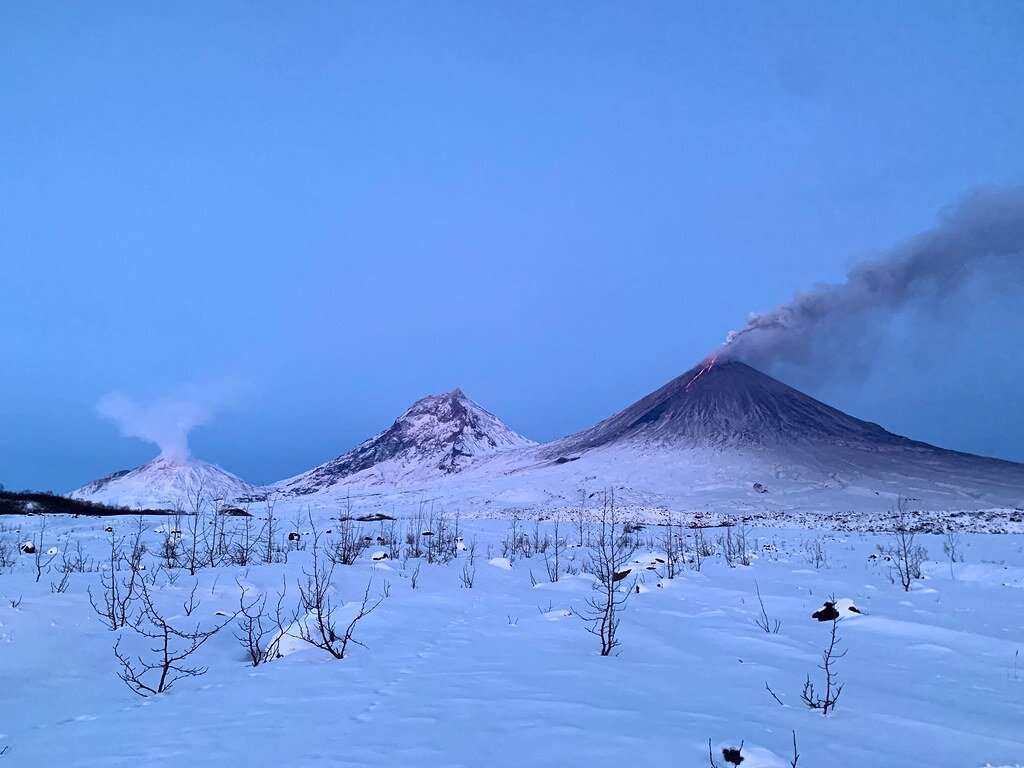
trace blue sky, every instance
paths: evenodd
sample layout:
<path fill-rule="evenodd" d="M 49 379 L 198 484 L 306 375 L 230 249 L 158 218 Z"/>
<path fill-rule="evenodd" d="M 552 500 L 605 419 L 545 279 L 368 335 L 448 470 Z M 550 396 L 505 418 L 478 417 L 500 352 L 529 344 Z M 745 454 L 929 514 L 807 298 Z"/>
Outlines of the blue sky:
<path fill-rule="evenodd" d="M 336 456 L 387 425 L 419 396 L 458 387 L 524 434 L 542 441 L 588 426 L 689 368 L 755 311 L 769 309 L 815 283 L 840 280 L 849 264 L 932 226 L 938 211 L 974 186 L 1024 181 L 1024 5 L 1013 3 L 406 3 L 18 4 L 0 19 L 0 256 L 5 291 L 0 313 L 0 483 L 62 491 L 156 455 L 97 414 L 96 405 L 111 390 L 146 399 L 207 386 L 231 393 L 214 419 L 192 433 L 193 452 L 257 482 L 274 481 Z M 935 321 L 896 316 L 879 338 L 875 364 L 860 375 L 827 376 L 812 363 L 787 380 L 854 415 L 947 447 L 1024 461 L 1024 311 L 1019 287 L 1005 284 L 997 292 L 965 290 Z"/>

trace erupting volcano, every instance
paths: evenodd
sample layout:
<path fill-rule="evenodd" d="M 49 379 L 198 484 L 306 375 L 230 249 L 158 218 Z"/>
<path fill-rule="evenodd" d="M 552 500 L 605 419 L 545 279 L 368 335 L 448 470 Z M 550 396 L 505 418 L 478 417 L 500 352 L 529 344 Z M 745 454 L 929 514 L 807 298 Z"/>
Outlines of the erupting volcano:
<path fill-rule="evenodd" d="M 909 445 L 911 441 L 892 434 L 875 424 L 855 419 L 776 380 L 739 361 L 712 357 L 610 418 L 589 429 L 554 442 L 546 450 L 579 452 L 618 442 L 640 442 L 651 445 L 696 447 L 753 446 L 763 448 L 816 443 L 831 445 Z"/>
<path fill-rule="evenodd" d="M 218 507 L 255 494 L 257 490 L 244 480 L 214 464 L 193 458 L 182 460 L 167 459 L 162 456 L 134 469 L 119 471 L 81 487 L 68 495 L 73 498 L 113 505 L 136 508 L 187 508 L 198 494 L 203 503 Z"/>
<path fill-rule="evenodd" d="M 698 380 L 702 376 L 713 368 L 717 358 L 716 356 L 711 356 L 704 365 L 687 383 L 684 389 L 688 392 Z"/>
<path fill-rule="evenodd" d="M 571 486 L 614 487 L 622 500 L 675 507 L 714 506 L 734 507 L 738 503 L 801 509 L 885 508 L 897 495 L 910 495 L 933 508 L 1014 507 L 1024 502 L 1024 465 L 947 450 L 891 433 L 878 424 L 857 419 L 726 355 L 711 357 L 620 412 L 590 428 L 523 453 L 520 466 L 511 471 L 503 460 L 501 471 L 515 474 L 519 480 L 569 498 Z"/>

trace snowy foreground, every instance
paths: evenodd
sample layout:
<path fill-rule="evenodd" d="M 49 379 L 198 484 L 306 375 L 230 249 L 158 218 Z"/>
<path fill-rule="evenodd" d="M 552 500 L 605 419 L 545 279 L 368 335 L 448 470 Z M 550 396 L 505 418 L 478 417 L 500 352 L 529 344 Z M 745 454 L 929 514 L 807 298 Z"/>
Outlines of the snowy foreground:
<path fill-rule="evenodd" d="M 569 609 L 583 609 L 595 579 L 580 569 L 588 549 L 570 546 L 562 554 L 560 579 L 552 584 L 542 555 L 502 557 L 509 521 L 461 520 L 459 532 L 466 547 L 445 564 L 416 559 L 373 562 L 382 523 L 364 524 L 375 541 L 354 564 L 335 567 L 331 595 L 343 617 L 354 614 L 369 581 L 371 598 L 390 593 L 358 626 L 343 660 L 292 637 L 281 642 L 282 657 L 253 667 L 229 625 L 187 660 L 209 668 L 205 675 L 181 679 L 169 692 L 141 699 L 118 678 L 113 646 L 118 635 L 133 654 L 146 652 L 129 628 L 112 631 L 101 623 L 85 591 L 102 596 L 101 572 L 72 572 L 61 594 L 59 564 L 80 542 L 91 567 L 103 560 L 110 525 L 116 536 L 130 537 L 135 519 L 119 518 L 48 518 L 43 553 L 55 546 L 60 552 L 36 582 L 36 556 L 21 553 L 0 574 L 0 751 L 0 766 L 630 766 L 707 766 L 709 737 L 717 764 L 725 767 L 721 747 L 743 745 L 743 768 L 791 765 L 795 733 L 801 767 L 1024 766 L 1024 535 L 963 534 L 960 561 L 951 567 L 938 536 L 920 536 L 930 559 L 908 593 L 890 581 L 884 558 L 870 559 L 885 535 L 754 528 L 747 532 L 751 564 L 728 566 L 718 554 L 665 579 L 657 525 L 639 531 L 636 570 L 620 583 L 631 592 L 621 616 L 619 656 L 601 657 L 598 640 Z M 298 598 L 297 580 L 311 568 L 309 523 L 283 563 L 180 571 L 172 585 L 156 557 L 169 517 L 144 520 L 152 600 L 176 627 L 213 626 L 237 610 L 242 586 L 251 597 L 265 591 L 275 603 L 284 579 L 290 604 Z M 864 613 L 839 620 L 842 656 L 834 668 L 844 688 L 834 711 L 825 716 L 800 702 L 807 674 L 819 688 L 825 682 L 818 666 L 832 626 L 810 618 L 829 595 L 851 599 Z M 8 545 L 38 536 L 41 517 L 0 518 Z M 761 630 L 755 581 L 778 634 Z M 563 521 L 561 535 L 574 545 L 578 532 Z M 528 538 L 535 536 L 532 523 L 519 523 Z M 196 584 L 192 614 L 184 615 Z M 722 530 L 705 532 L 712 543 Z"/>

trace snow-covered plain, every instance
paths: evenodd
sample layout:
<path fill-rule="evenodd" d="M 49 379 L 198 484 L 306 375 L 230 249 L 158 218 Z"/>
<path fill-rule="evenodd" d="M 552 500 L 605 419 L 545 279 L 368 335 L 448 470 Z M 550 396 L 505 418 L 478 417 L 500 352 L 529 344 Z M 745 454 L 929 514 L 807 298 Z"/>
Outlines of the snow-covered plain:
<path fill-rule="evenodd" d="M 370 581 L 372 594 L 391 593 L 357 628 L 358 645 L 342 661 L 304 643 L 288 642 L 286 656 L 253 668 L 228 627 L 196 652 L 195 661 L 210 670 L 158 696 L 140 699 L 118 679 L 112 647 L 118 634 L 101 625 L 85 590 L 100 591 L 100 573 L 72 573 L 65 593 L 50 590 L 61 575 L 54 569 L 35 580 L 34 556 L 23 554 L 0 578 L 0 749 L 0 766 L 505 766 L 708 765 L 708 738 L 722 767 L 721 747 L 743 744 L 744 768 L 789 766 L 795 730 L 801 767 L 1016 766 L 1024 757 L 1024 535 L 963 534 L 961 562 L 949 567 L 939 537 L 921 536 L 930 556 L 921 579 L 907 593 L 890 581 L 884 558 L 872 559 L 885 534 L 755 528 L 748 532 L 752 565 L 729 567 L 719 555 L 686 567 L 672 579 L 645 567 L 658 556 L 659 527 L 641 530 L 637 584 L 622 614 L 619 655 L 603 658 L 582 620 L 569 612 L 591 595 L 592 577 L 583 572 L 550 583 L 542 556 L 524 558 L 502 551 L 508 520 L 463 520 L 459 523 L 466 548 L 447 564 L 372 560 L 376 546 L 334 573 L 334 598 L 350 613 Z M 311 554 L 307 545 L 282 564 L 206 568 L 168 584 L 168 572 L 156 573 L 155 600 L 173 622 L 211 624 L 237 609 L 241 585 L 276 596 L 285 579 L 291 600 Z M 846 654 L 835 666 L 843 691 L 835 711 L 826 717 L 800 703 L 805 676 L 821 684 L 820 657 L 831 627 L 809 617 L 829 595 L 851 599 L 865 614 L 840 620 L 839 633 Z M 45 544 L 68 552 L 80 543 L 88 557 L 101 558 L 108 525 L 129 536 L 135 519 L 49 518 Z M 42 517 L 0 518 L 8 543 L 36 536 Z M 754 582 L 780 632 L 768 635 L 754 623 L 760 612 Z M 155 551 L 167 518 L 145 518 L 146 542 Z M 587 548 L 570 547 L 564 563 L 578 570 Z M 464 572 L 475 540 L 473 587 L 464 586 Z M 195 585 L 201 605 L 187 618 L 183 607 Z M 826 562 L 816 568 L 809 553 L 820 543 Z M 563 520 L 561 534 L 573 542 L 577 533 Z M 366 533 L 376 537 L 380 523 L 366 523 Z M 338 525 L 323 517 L 318 528 Z M 154 574 L 156 557 L 144 560 Z M 519 523 L 530 537 L 533 523 Z"/>

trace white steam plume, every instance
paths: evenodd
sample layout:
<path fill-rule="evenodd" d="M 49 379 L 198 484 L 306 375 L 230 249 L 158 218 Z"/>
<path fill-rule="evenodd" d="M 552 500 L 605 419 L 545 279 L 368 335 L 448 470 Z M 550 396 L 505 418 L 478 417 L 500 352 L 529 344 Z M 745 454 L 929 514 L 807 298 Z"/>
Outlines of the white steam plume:
<path fill-rule="evenodd" d="M 95 408 L 100 415 L 116 423 L 122 436 L 137 438 L 156 445 L 161 450 L 160 457 L 175 462 L 183 462 L 189 458 L 188 436 L 193 429 L 209 422 L 219 410 L 229 403 L 238 389 L 237 385 L 227 386 L 221 382 L 215 385 L 186 385 L 177 393 L 148 400 L 138 400 L 119 392 L 111 392 L 102 397 Z"/>
<path fill-rule="evenodd" d="M 830 346 L 834 350 L 844 349 L 844 341 L 855 342 L 873 327 L 869 321 L 882 314 L 893 313 L 919 300 L 942 299 L 952 294 L 976 273 L 992 269 L 1005 281 L 1019 280 L 1024 271 L 1024 187 L 988 187 L 971 192 L 960 203 L 941 212 L 937 226 L 890 250 L 880 258 L 851 267 L 845 283 L 817 286 L 769 312 L 752 314 L 743 329 L 731 332 L 717 354 L 721 357 L 741 359 L 765 367 L 778 363 L 797 363 L 806 360 L 817 346 Z"/>

